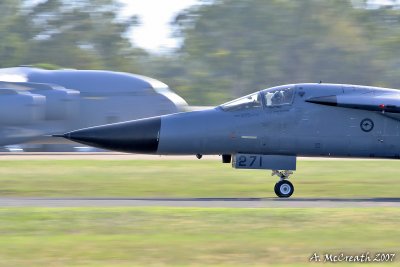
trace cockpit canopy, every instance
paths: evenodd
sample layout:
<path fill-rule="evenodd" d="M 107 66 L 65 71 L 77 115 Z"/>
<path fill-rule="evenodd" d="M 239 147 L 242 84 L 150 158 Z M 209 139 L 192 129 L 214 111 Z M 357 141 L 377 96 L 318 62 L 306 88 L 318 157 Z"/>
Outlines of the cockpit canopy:
<path fill-rule="evenodd" d="M 265 106 L 269 107 L 285 105 L 291 104 L 293 100 L 294 94 L 294 86 L 278 86 L 280 87 L 275 87 L 267 89 L 264 90 L 260 92 L 263 95 L 264 101 Z"/>
<path fill-rule="evenodd" d="M 285 86 L 272 87 L 237 99 L 226 103 L 219 106 L 225 111 L 237 111 L 261 108 L 265 107 L 266 108 L 277 107 L 292 104 L 294 96 L 295 86 L 293 85 L 283 85 Z"/>

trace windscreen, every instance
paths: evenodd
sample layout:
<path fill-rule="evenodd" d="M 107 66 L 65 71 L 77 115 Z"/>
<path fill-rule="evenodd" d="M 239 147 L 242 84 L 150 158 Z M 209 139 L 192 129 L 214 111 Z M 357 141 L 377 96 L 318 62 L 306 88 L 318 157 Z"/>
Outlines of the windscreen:
<path fill-rule="evenodd" d="M 220 106 L 223 110 L 228 111 L 238 111 L 251 109 L 260 108 L 262 107 L 260 94 L 258 92 L 232 101 L 224 104 Z"/>

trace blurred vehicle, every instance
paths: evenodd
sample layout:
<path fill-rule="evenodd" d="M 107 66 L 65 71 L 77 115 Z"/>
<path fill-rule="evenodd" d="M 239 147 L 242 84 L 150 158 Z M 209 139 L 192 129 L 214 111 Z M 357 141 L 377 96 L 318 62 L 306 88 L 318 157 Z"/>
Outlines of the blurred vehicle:
<path fill-rule="evenodd" d="M 0 146 L 4 146 L 25 143 L 30 143 L 23 146 L 30 148 L 43 149 L 42 145 L 46 143 L 46 150 L 63 150 L 64 140 L 46 137 L 55 133 L 102 124 L 106 124 L 179 112 L 187 110 L 187 103 L 179 96 L 170 90 L 167 85 L 157 80 L 148 77 L 126 73 L 97 70 L 47 70 L 29 67 L 0 68 Z"/>

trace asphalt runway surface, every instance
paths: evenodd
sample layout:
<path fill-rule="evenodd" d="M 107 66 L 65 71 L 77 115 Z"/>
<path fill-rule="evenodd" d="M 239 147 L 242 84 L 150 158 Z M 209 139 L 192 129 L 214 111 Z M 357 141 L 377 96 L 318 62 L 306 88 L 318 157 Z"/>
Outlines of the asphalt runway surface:
<path fill-rule="evenodd" d="M 299 198 L 293 197 L 288 199 L 270 198 L 103 198 L 67 197 L 65 198 L 0 198 L 0 207 L 94 207 L 203 207 L 208 208 L 212 207 L 219 208 L 319 208 L 372 207 L 400 207 L 400 198 Z"/>
<path fill-rule="evenodd" d="M 0 152 L 0 159 L 5 161 L 10 160 L 198 160 L 195 155 L 154 155 L 134 154 L 115 152 Z M 328 158 L 316 157 L 298 157 L 298 160 L 303 161 L 319 161 L 323 160 L 334 161 L 340 161 L 344 160 L 349 161 L 391 161 L 394 159 L 358 158 L 334 158 L 326 157 Z M 221 161 L 221 156 L 215 155 L 204 155 L 201 160 L 216 160 Z"/>
<path fill-rule="evenodd" d="M 0 152 L 0 159 L 5 161 L 10 160 L 197 160 L 196 155 L 184 156 L 164 156 L 156 155 L 134 154 L 114 152 Z M 220 156 L 204 156 L 204 159 L 213 160 L 220 160 Z"/>

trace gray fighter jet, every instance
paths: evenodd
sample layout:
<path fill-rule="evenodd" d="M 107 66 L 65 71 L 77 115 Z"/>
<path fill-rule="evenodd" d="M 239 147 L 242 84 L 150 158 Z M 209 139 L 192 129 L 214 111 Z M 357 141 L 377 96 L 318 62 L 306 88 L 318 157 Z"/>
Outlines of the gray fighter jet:
<path fill-rule="evenodd" d="M 180 97 L 171 91 L 166 84 L 148 77 L 133 74 L 109 71 L 91 70 L 47 70 L 29 67 L 0 68 L 0 146 L 29 142 L 58 144 L 66 139 L 45 138 L 45 135 L 108 123 L 112 123 L 178 112 L 187 109 L 187 103 Z"/>
<path fill-rule="evenodd" d="M 347 157 L 400 159 L 400 90 L 351 85 L 329 84 L 293 84 L 266 89 L 232 101 L 208 110 L 162 116 L 77 130 L 63 134 L 65 138 L 88 145 L 113 150 L 125 152 L 170 155 L 179 155 L 194 154 L 199 158 L 205 154 L 220 154 L 224 163 L 232 162 L 233 168 L 248 169 L 269 169 L 281 179 L 275 186 L 275 193 L 280 197 L 290 197 L 294 191 L 294 186 L 287 180 L 296 168 L 296 157 Z"/>

